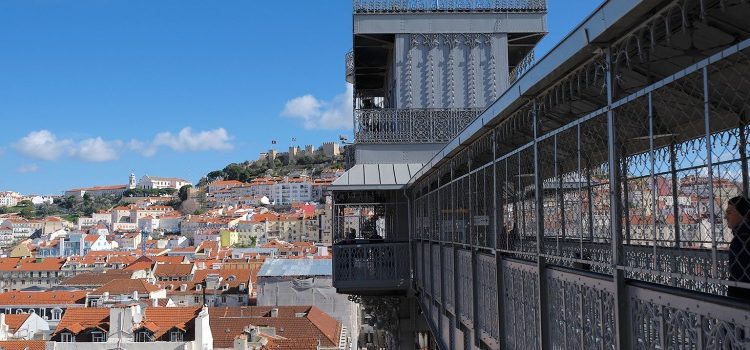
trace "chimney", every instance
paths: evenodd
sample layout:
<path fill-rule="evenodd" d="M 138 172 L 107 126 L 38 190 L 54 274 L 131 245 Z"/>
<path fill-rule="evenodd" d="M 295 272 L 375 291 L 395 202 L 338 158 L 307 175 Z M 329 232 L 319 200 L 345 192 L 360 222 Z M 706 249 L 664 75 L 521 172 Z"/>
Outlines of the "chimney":
<path fill-rule="evenodd" d="M 110 324 L 108 338 L 113 339 L 129 339 L 132 341 L 133 336 L 131 331 L 134 326 L 134 318 L 133 312 L 129 306 L 124 306 L 120 305 L 111 307 L 109 311 L 110 313 Z"/>
<path fill-rule="evenodd" d="M 158 304 L 158 299 L 151 299 L 152 301 L 152 307 L 156 307 L 160 306 Z"/>
<path fill-rule="evenodd" d="M 5 319 L 5 315 L 4 313 L 0 313 L 0 341 L 5 340 L 7 340 L 7 336 L 10 331 L 9 327 L 6 323 Z"/>
<path fill-rule="evenodd" d="M 195 341 L 197 349 L 212 350 L 213 348 L 213 339 L 209 322 L 209 317 L 208 308 L 204 305 L 201 310 L 199 314 L 195 319 L 194 325 L 195 329 Z"/>
<path fill-rule="evenodd" d="M 272 308 L 270 313 L 271 317 L 278 317 L 278 308 Z"/>

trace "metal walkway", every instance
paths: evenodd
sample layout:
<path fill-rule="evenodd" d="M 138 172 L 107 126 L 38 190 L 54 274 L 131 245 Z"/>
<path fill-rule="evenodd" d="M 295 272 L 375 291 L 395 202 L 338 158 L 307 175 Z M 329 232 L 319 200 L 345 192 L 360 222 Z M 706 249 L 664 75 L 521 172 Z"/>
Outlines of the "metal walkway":
<path fill-rule="evenodd" d="M 729 288 L 750 288 L 750 268 L 740 276 L 730 274 L 732 234 L 723 217 L 727 199 L 750 192 L 747 140 L 750 118 L 750 4 L 746 1 L 681 0 L 677 1 L 608 1 L 559 46 L 519 78 L 497 102 L 483 113 L 410 181 L 412 266 L 419 303 L 441 348 L 544 349 L 750 349 L 750 302 L 726 296 Z M 602 24 L 600 18 L 629 6 L 630 16 Z"/>

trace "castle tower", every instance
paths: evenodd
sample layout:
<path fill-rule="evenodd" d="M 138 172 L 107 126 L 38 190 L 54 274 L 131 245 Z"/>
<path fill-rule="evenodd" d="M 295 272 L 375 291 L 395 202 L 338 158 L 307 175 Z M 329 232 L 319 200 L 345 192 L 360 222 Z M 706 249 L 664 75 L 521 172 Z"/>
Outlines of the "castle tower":
<path fill-rule="evenodd" d="M 130 175 L 129 177 L 128 188 L 131 189 L 135 189 L 136 187 L 136 177 L 133 171 Z"/>

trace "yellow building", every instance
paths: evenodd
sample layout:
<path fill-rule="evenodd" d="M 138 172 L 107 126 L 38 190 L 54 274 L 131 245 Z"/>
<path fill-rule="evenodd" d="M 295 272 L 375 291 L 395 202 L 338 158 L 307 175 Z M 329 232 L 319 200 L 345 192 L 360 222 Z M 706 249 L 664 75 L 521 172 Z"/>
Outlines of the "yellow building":
<path fill-rule="evenodd" d="M 239 236 L 237 231 L 233 230 L 224 229 L 219 231 L 221 248 L 222 247 L 230 247 L 238 243 L 239 243 Z"/>
<path fill-rule="evenodd" d="M 33 256 L 33 252 L 31 250 L 30 245 L 30 241 L 27 240 L 20 243 L 15 247 L 12 250 L 9 255 L 9 257 L 14 258 L 32 257 Z"/>

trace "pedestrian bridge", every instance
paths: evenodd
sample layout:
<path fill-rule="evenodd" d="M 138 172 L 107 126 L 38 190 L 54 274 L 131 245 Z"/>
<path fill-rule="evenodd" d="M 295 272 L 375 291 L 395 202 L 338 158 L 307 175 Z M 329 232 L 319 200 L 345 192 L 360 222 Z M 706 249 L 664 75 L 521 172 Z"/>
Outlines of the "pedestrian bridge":
<path fill-rule="evenodd" d="M 686 0 L 664 1 L 611 0 L 606 2 L 547 55 L 517 77 L 509 89 L 454 138 L 408 182 L 407 188 L 409 212 L 409 254 L 389 246 L 404 242 L 381 243 L 390 253 L 377 253 L 375 244 L 359 254 L 345 252 L 354 246 L 339 246 L 336 259 L 346 256 L 354 259 L 339 267 L 337 274 L 364 262 L 389 256 L 396 261 L 411 260 L 411 274 L 390 265 L 389 282 L 397 290 L 396 273 L 409 278 L 435 343 L 440 349 L 595 349 L 750 349 L 750 302 L 726 296 L 729 288 L 750 288 L 750 265 L 744 278 L 730 280 L 728 247 L 733 235 L 724 222 L 723 213 L 727 199 L 750 192 L 748 132 L 750 116 L 750 2 L 737 0 Z M 371 274 L 361 282 L 377 284 L 378 274 Z"/>

